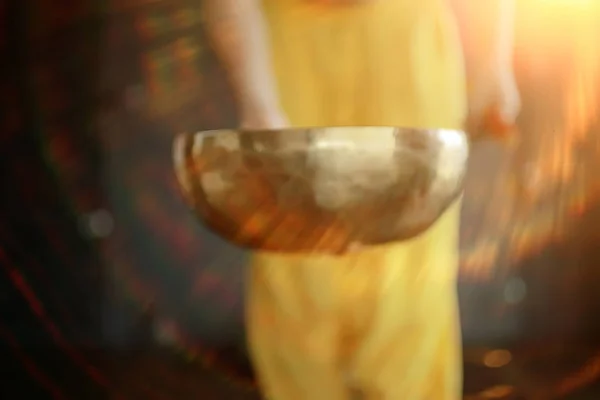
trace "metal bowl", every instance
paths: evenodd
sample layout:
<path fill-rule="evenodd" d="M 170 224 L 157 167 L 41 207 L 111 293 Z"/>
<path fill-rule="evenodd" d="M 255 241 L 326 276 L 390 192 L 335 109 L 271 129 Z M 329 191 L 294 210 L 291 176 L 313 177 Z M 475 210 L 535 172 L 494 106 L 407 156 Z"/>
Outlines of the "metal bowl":
<path fill-rule="evenodd" d="M 259 250 L 290 253 L 307 252 L 342 253 L 358 246 L 373 245 L 409 239 L 421 233 L 433 224 L 461 193 L 469 151 L 467 135 L 459 131 L 439 129 L 412 129 L 385 127 L 328 127 L 318 128 L 270 130 L 220 130 L 178 135 L 173 148 L 176 174 L 184 196 L 202 221 L 217 233 L 237 245 Z"/>

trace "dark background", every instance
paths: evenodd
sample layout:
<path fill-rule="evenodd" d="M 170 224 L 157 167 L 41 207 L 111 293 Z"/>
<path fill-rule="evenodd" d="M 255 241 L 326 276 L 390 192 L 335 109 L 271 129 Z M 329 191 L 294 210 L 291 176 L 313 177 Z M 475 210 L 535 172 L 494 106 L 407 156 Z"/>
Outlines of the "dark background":
<path fill-rule="evenodd" d="M 245 253 L 226 244 L 199 226 L 179 197 L 171 167 L 171 142 L 175 133 L 235 125 L 235 112 L 222 74 L 205 39 L 196 2 L 183 0 L 130 1 L 8 1 L 0 5 L 1 146 L 0 299 L 1 397 L 9 399 L 29 395 L 39 399 L 148 398 L 206 399 L 249 398 L 257 395 L 247 384 L 251 380 L 243 355 L 242 293 Z M 524 226 L 522 219 L 499 225 L 494 218 L 512 200 L 495 190 L 493 202 L 475 194 L 480 186 L 505 185 L 507 149 L 490 142 L 475 148 L 473 173 L 468 184 L 463 220 L 465 261 L 459 287 L 464 332 L 467 398 L 485 398 L 488 389 L 505 384 L 506 398 L 549 398 L 597 399 L 600 392 L 596 392 L 598 313 L 598 207 L 591 194 L 584 211 L 566 215 L 559 240 L 546 239 L 517 259 L 506 227 Z M 552 104 L 540 109 L 540 97 L 562 97 L 561 84 L 540 96 L 541 83 L 528 78 L 527 69 L 522 67 L 520 77 L 524 93 L 523 132 L 531 132 L 548 113 L 559 113 L 560 105 Z M 513 359 L 505 368 L 489 369 L 481 362 L 486 351 L 500 347 L 511 350 Z M 555 193 L 554 200 L 539 206 L 528 215 L 558 219 L 560 198 L 575 189 L 566 186 Z M 498 252 L 469 269 L 470 256 L 490 240 L 498 245 Z M 592 139 L 599 128 L 593 124 L 588 127 Z M 585 145 L 596 150 L 596 140 Z"/>

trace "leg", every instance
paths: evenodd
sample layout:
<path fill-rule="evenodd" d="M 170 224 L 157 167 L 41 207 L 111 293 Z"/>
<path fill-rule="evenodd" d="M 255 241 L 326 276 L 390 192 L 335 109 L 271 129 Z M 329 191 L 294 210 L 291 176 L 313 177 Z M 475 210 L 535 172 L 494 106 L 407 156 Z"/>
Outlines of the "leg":
<path fill-rule="evenodd" d="M 425 234 L 407 242 L 366 250 L 360 255 L 365 259 L 360 264 L 367 266 L 364 274 L 371 274 L 377 269 L 380 281 L 379 288 L 370 305 L 372 314 L 365 324 L 352 360 L 351 368 L 354 385 L 360 388 L 366 398 L 376 400 L 456 400 L 461 398 L 461 369 L 459 323 L 457 309 L 455 278 L 457 263 L 458 204 L 447 213 Z"/>
<path fill-rule="evenodd" d="M 338 322 L 335 313 L 336 302 L 332 281 L 336 265 L 336 257 L 295 257 L 259 254 L 255 257 L 250 273 L 247 304 L 247 323 L 251 356 L 264 396 L 271 400 L 346 400 L 345 383 L 340 373 L 337 348 Z"/>
<path fill-rule="evenodd" d="M 353 379 L 366 400 L 457 400 L 461 398 L 462 378 L 459 331 L 457 318 L 449 312 L 444 319 L 435 324 L 396 325 L 395 329 L 389 327 L 386 332 L 374 330 L 373 335 L 366 338 L 357 351 L 353 371 Z"/>

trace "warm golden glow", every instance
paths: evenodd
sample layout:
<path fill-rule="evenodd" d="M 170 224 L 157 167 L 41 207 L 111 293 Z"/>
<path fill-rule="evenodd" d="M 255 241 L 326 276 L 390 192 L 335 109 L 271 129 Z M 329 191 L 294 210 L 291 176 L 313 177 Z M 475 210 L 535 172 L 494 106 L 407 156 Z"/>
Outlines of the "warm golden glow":
<path fill-rule="evenodd" d="M 484 365 L 489 368 L 500 368 L 505 366 L 509 364 L 512 360 L 512 355 L 509 351 L 505 350 L 493 350 L 488 352 L 484 355 L 483 362 Z"/>
<path fill-rule="evenodd" d="M 485 399 L 499 399 L 506 398 L 514 392 L 514 387 L 507 385 L 499 385 L 488 389 L 480 393 L 481 397 Z"/>
<path fill-rule="evenodd" d="M 476 227 L 467 228 L 463 248 L 463 276 L 469 279 L 485 279 L 491 274 L 491 266 L 501 264 L 512 265 L 515 261 L 544 247 L 551 241 L 561 240 L 570 225 L 596 198 L 600 185 L 593 172 L 600 163 L 600 145 L 593 128 L 598 116 L 600 95 L 600 46 L 596 45 L 600 33 L 600 2 L 588 0 L 519 0 L 515 55 L 516 68 L 523 97 L 523 109 L 520 127 L 520 143 L 512 149 L 496 150 L 501 159 L 494 165 L 482 167 L 488 171 L 472 178 L 467 184 L 465 223 Z M 482 159 L 481 164 L 490 164 L 489 157 Z M 478 224 L 470 224 L 469 220 L 476 220 Z M 500 254 L 507 258 L 499 262 Z"/>

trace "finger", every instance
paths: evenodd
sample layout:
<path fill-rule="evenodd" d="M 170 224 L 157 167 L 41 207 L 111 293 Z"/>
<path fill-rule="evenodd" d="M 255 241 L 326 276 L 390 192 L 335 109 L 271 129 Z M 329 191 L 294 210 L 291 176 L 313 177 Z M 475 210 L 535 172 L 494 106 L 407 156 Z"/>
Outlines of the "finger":
<path fill-rule="evenodd" d="M 499 110 L 497 116 L 499 120 L 503 125 L 507 126 L 511 126 L 515 125 L 519 114 L 519 110 L 516 106 L 508 105 Z"/>
<path fill-rule="evenodd" d="M 499 116 L 503 123 L 507 125 L 513 125 L 515 124 L 520 113 L 521 107 L 521 101 L 518 93 L 515 89 L 507 95 L 505 99 L 501 103 L 499 109 Z"/>
<path fill-rule="evenodd" d="M 503 115 L 502 111 L 497 108 L 493 108 L 487 114 L 484 122 L 485 130 L 491 135 L 497 137 L 506 137 L 514 130 L 516 118 L 507 118 Z"/>

